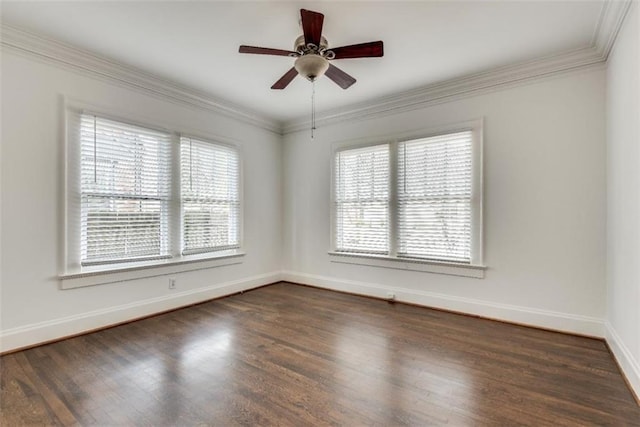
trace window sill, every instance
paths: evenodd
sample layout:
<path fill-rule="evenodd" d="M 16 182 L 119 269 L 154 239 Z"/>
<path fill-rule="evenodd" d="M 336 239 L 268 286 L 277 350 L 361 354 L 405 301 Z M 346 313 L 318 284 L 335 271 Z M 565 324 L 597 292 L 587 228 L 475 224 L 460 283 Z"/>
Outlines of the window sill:
<path fill-rule="evenodd" d="M 238 250 L 184 256 L 161 260 L 84 267 L 76 271 L 68 271 L 58 276 L 61 282 L 61 289 L 70 289 L 146 278 L 155 277 L 190 271 L 206 269 L 242 263 L 245 253 Z"/>
<path fill-rule="evenodd" d="M 376 267 L 413 271 L 434 273 L 476 278 L 480 279 L 484 278 L 484 273 L 487 267 L 483 265 L 478 265 L 450 262 L 404 258 L 398 258 L 380 255 L 376 255 L 336 252 L 329 252 L 330 261 L 336 263 L 371 266 Z"/>

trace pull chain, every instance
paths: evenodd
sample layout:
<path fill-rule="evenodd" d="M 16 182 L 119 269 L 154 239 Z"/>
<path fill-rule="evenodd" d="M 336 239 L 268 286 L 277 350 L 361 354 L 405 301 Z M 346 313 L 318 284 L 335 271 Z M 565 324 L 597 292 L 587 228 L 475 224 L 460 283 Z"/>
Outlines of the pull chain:
<path fill-rule="evenodd" d="M 314 136 L 314 131 L 316 128 L 315 119 L 316 121 L 315 102 L 315 81 L 316 80 L 312 81 L 312 95 L 311 99 L 312 103 L 311 120 L 311 137 L 313 140 Z"/>

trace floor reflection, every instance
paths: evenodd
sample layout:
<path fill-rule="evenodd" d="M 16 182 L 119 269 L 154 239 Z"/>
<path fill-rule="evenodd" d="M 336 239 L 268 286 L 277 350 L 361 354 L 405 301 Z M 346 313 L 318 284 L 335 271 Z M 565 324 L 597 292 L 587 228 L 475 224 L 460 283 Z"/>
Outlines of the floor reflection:
<path fill-rule="evenodd" d="M 0 425 L 141 425 L 164 426 L 212 425 L 457 425 L 557 425 L 557 419 L 568 425 L 636 425 L 640 412 L 603 342 L 403 305 L 392 304 L 299 286 L 280 284 L 56 343 L 3 356 L 0 371 Z"/>
<path fill-rule="evenodd" d="M 455 411 L 466 413 L 473 412 L 474 400 L 473 390 L 475 379 L 464 363 L 465 356 L 458 351 L 429 342 L 428 334 L 419 342 L 389 334 L 392 318 L 382 327 L 345 319 L 345 323 L 336 332 L 334 353 L 339 362 L 337 366 L 336 401 L 348 401 L 372 411 L 372 419 L 381 420 L 390 424 L 410 424 L 414 421 L 428 419 L 437 424 L 445 424 L 455 417 Z M 452 400 L 456 402 L 454 408 L 451 404 Z"/>

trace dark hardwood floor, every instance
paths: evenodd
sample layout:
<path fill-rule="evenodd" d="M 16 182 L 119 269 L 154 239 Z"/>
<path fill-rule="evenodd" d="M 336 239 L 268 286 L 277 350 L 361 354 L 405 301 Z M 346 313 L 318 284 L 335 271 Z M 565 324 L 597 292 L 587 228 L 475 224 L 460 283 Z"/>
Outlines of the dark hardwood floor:
<path fill-rule="evenodd" d="M 75 338 L 3 356 L 1 362 L 0 425 L 9 426 L 26 425 L 285 425 L 417 425 L 507 425 L 563 426 L 576 425 L 640 425 L 640 411 L 603 341 L 539 330 L 406 305 L 385 302 L 284 283 L 278 284 Z"/>

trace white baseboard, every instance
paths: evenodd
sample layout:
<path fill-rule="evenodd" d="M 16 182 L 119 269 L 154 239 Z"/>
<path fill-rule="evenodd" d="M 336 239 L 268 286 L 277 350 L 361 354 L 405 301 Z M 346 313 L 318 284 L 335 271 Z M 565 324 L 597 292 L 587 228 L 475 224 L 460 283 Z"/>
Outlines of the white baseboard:
<path fill-rule="evenodd" d="M 273 272 L 223 283 L 146 300 L 81 314 L 6 330 L 0 333 L 0 352 L 5 352 L 55 340 L 110 326 L 193 304 L 251 289 L 281 280 L 281 272 Z"/>
<path fill-rule="evenodd" d="M 604 324 L 602 319 L 585 316 L 492 302 L 411 289 L 367 283 L 290 271 L 282 271 L 282 280 L 329 289 L 385 299 L 388 292 L 394 292 L 397 301 L 410 303 L 423 306 L 437 308 L 509 322 L 576 334 L 600 338 L 604 337 Z"/>
<path fill-rule="evenodd" d="M 11 329 L 0 332 L 0 352 L 5 352 L 79 334 L 162 312 L 251 289 L 282 280 L 334 290 L 375 297 L 385 299 L 388 291 L 395 293 L 397 301 L 438 308 L 510 322 L 595 337 L 605 337 L 605 329 L 603 321 L 597 318 L 497 303 L 430 292 L 382 285 L 289 271 L 282 271 L 260 275 L 197 289 L 137 302 Z M 637 366 L 625 361 L 632 360 L 627 356 L 624 363 L 633 367 L 624 370 L 638 372 Z M 617 354 L 630 354 L 618 349 L 616 354 L 622 365 L 622 357 Z M 612 347 L 620 348 L 619 339 Z M 607 340 L 613 342 L 609 337 L 607 332 Z"/>
<path fill-rule="evenodd" d="M 611 350 L 630 386 L 635 393 L 636 400 L 640 403 L 640 361 L 636 360 L 611 324 L 607 321 L 605 324 L 606 330 L 606 340 Z"/>
<path fill-rule="evenodd" d="M 636 396 L 640 399 L 640 362 L 635 359 L 610 323 L 597 318 L 497 303 L 416 290 L 348 280 L 289 271 L 269 273 L 133 303 L 25 326 L 0 332 L 0 352 L 6 352 L 79 334 L 220 297 L 252 289 L 282 280 L 322 288 L 385 299 L 388 292 L 395 293 L 397 301 L 438 308 L 510 322 L 589 336 L 605 338 Z"/>

